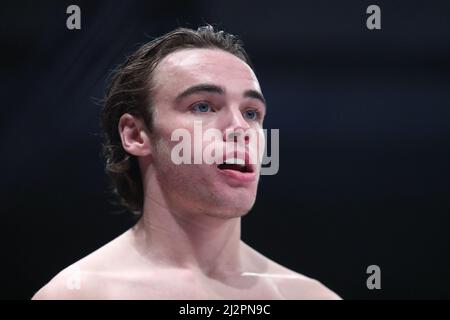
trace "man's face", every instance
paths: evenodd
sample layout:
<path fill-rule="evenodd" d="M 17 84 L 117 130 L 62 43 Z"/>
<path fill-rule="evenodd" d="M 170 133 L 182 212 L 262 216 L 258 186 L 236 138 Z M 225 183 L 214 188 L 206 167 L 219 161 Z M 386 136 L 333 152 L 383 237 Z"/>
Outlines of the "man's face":
<path fill-rule="evenodd" d="M 226 131 L 233 130 L 261 129 L 266 108 L 256 76 L 247 64 L 232 54 L 216 49 L 185 49 L 173 53 L 164 58 L 156 68 L 153 80 L 154 134 L 152 138 L 152 164 L 159 184 L 169 206 L 176 211 L 196 212 L 212 216 L 226 218 L 242 216 L 250 210 L 255 201 L 260 170 L 260 164 L 252 165 L 251 172 L 243 174 L 237 171 L 224 170 L 217 163 L 187 164 L 176 165 L 171 158 L 172 148 L 180 142 L 171 140 L 171 135 L 177 129 L 184 129 L 189 132 L 194 144 L 194 122 L 201 121 L 202 133 L 211 128 L 220 130 L 223 137 L 220 141 L 202 138 L 202 150 L 214 143 L 215 148 L 221 148 L 226 158 L 229 154 L 226 150 L 236 149 L 238 142 L 226 136 Z M 260 155 L 265 144 L 244 144 L 244 149 L 248 152 L 255 152 Z M 254 148 L 258 150 L 248 150 Z"/>

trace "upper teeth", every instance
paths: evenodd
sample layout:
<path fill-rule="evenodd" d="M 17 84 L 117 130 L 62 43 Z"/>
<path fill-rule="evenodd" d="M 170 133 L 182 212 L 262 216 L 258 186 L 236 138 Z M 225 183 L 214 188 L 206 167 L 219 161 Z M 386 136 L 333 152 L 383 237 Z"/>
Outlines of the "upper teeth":
<path fill-rule="evenodd" d="M 225 162 L 225 164 L 232 164 L 245 165 L 245 161 L 243 159 L 239 159 L 235 158 L 236 159 L 227 159 Z"/>

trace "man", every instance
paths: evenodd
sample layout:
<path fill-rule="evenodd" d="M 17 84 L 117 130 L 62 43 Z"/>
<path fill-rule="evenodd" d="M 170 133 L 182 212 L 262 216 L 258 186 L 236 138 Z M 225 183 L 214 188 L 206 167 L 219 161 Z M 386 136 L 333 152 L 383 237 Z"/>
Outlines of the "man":
<path fill-rule="evenodd" d="M 102 123 L 106 139 L 104 148 L 107 162 L 107 169 L 118 193 L 127 207 L 141 216 L 135 226 L 101 248 L 61 272 L 35 295 L 33 299 L 340 299 L 337 295 L 318 282 L 279 265 L 251 248 L 240 239 L 241 219 L 252 207 L 255 201 L 261 166 L 249 164 L 247 149 L 244 159 L 238 159 L 235 153 L 224 155 L 223 164 L 174 164 L 172 151 L 177 142 L 171 139 L 173 132 L 181 128 L 193 134 L 195 122 L 201 122 L 203 132 L 215 128 L 224 134 L 218 146 L 225 148 L 237 141 L 233 133 L 249 129 L 261 130 L 266 110 L 264 97 L 247 55 L 240 42 L 233 36 L 206 26 L 196 30 L 179 28 L 143 46 L 116 71 L 107 94 L 102 115 Z M 230 161 L 244 160 L 240 165 L 228 165 Z M 203 149 L 211 143 L 203 137 Z"/>

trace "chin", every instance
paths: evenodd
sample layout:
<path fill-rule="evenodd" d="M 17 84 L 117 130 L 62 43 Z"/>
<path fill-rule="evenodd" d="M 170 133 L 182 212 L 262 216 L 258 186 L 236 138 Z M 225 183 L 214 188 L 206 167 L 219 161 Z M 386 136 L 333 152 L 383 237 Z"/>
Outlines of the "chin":
<path fill-rule="evenodd" d="M 249 212 L 251 208 L 247 209 L 242 209 L 224 210 L 208 211 L 207 215 L 212 217 L 224 219 L 229 219 L 238 218 L 244 216 Z"/>
<path fill-rule="evenodd" d="M 227 219 L 232 218 L 236 218 L 244 216 L 251 210 L 255 202 L 255 197 L 250 198 L 246 197 L 236 197 L 228 200 L 223 199 L 220 204 L 217 204 L 208 210 L 204 211 L 210 216 L 212 216 Z"/>

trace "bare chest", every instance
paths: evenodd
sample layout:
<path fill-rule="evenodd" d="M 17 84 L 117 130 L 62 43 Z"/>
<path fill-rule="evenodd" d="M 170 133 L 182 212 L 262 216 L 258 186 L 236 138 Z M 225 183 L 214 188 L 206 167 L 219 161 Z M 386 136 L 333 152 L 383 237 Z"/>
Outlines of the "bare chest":
<path fill-rule="evenodd" d="M 161 277 L 141 282 L 135 281 L 113 285 L 109 290 L 109 297 L 113 299 L 165 299 L 170 300 L 174 299 L 187 300 L 193 299 L 210 300 L 216 299 L 233 300 L 262 300 L 285 299 L 280 292 L 277 285 L 273 280 L 256 278 L 245 278 L 227 279 L 227 281 L 221 281 L 210 279 L 200 279 L 194 278 L 188 279 L 181 277 L 172 276 L 172 277 L 161 276 Z"/>

